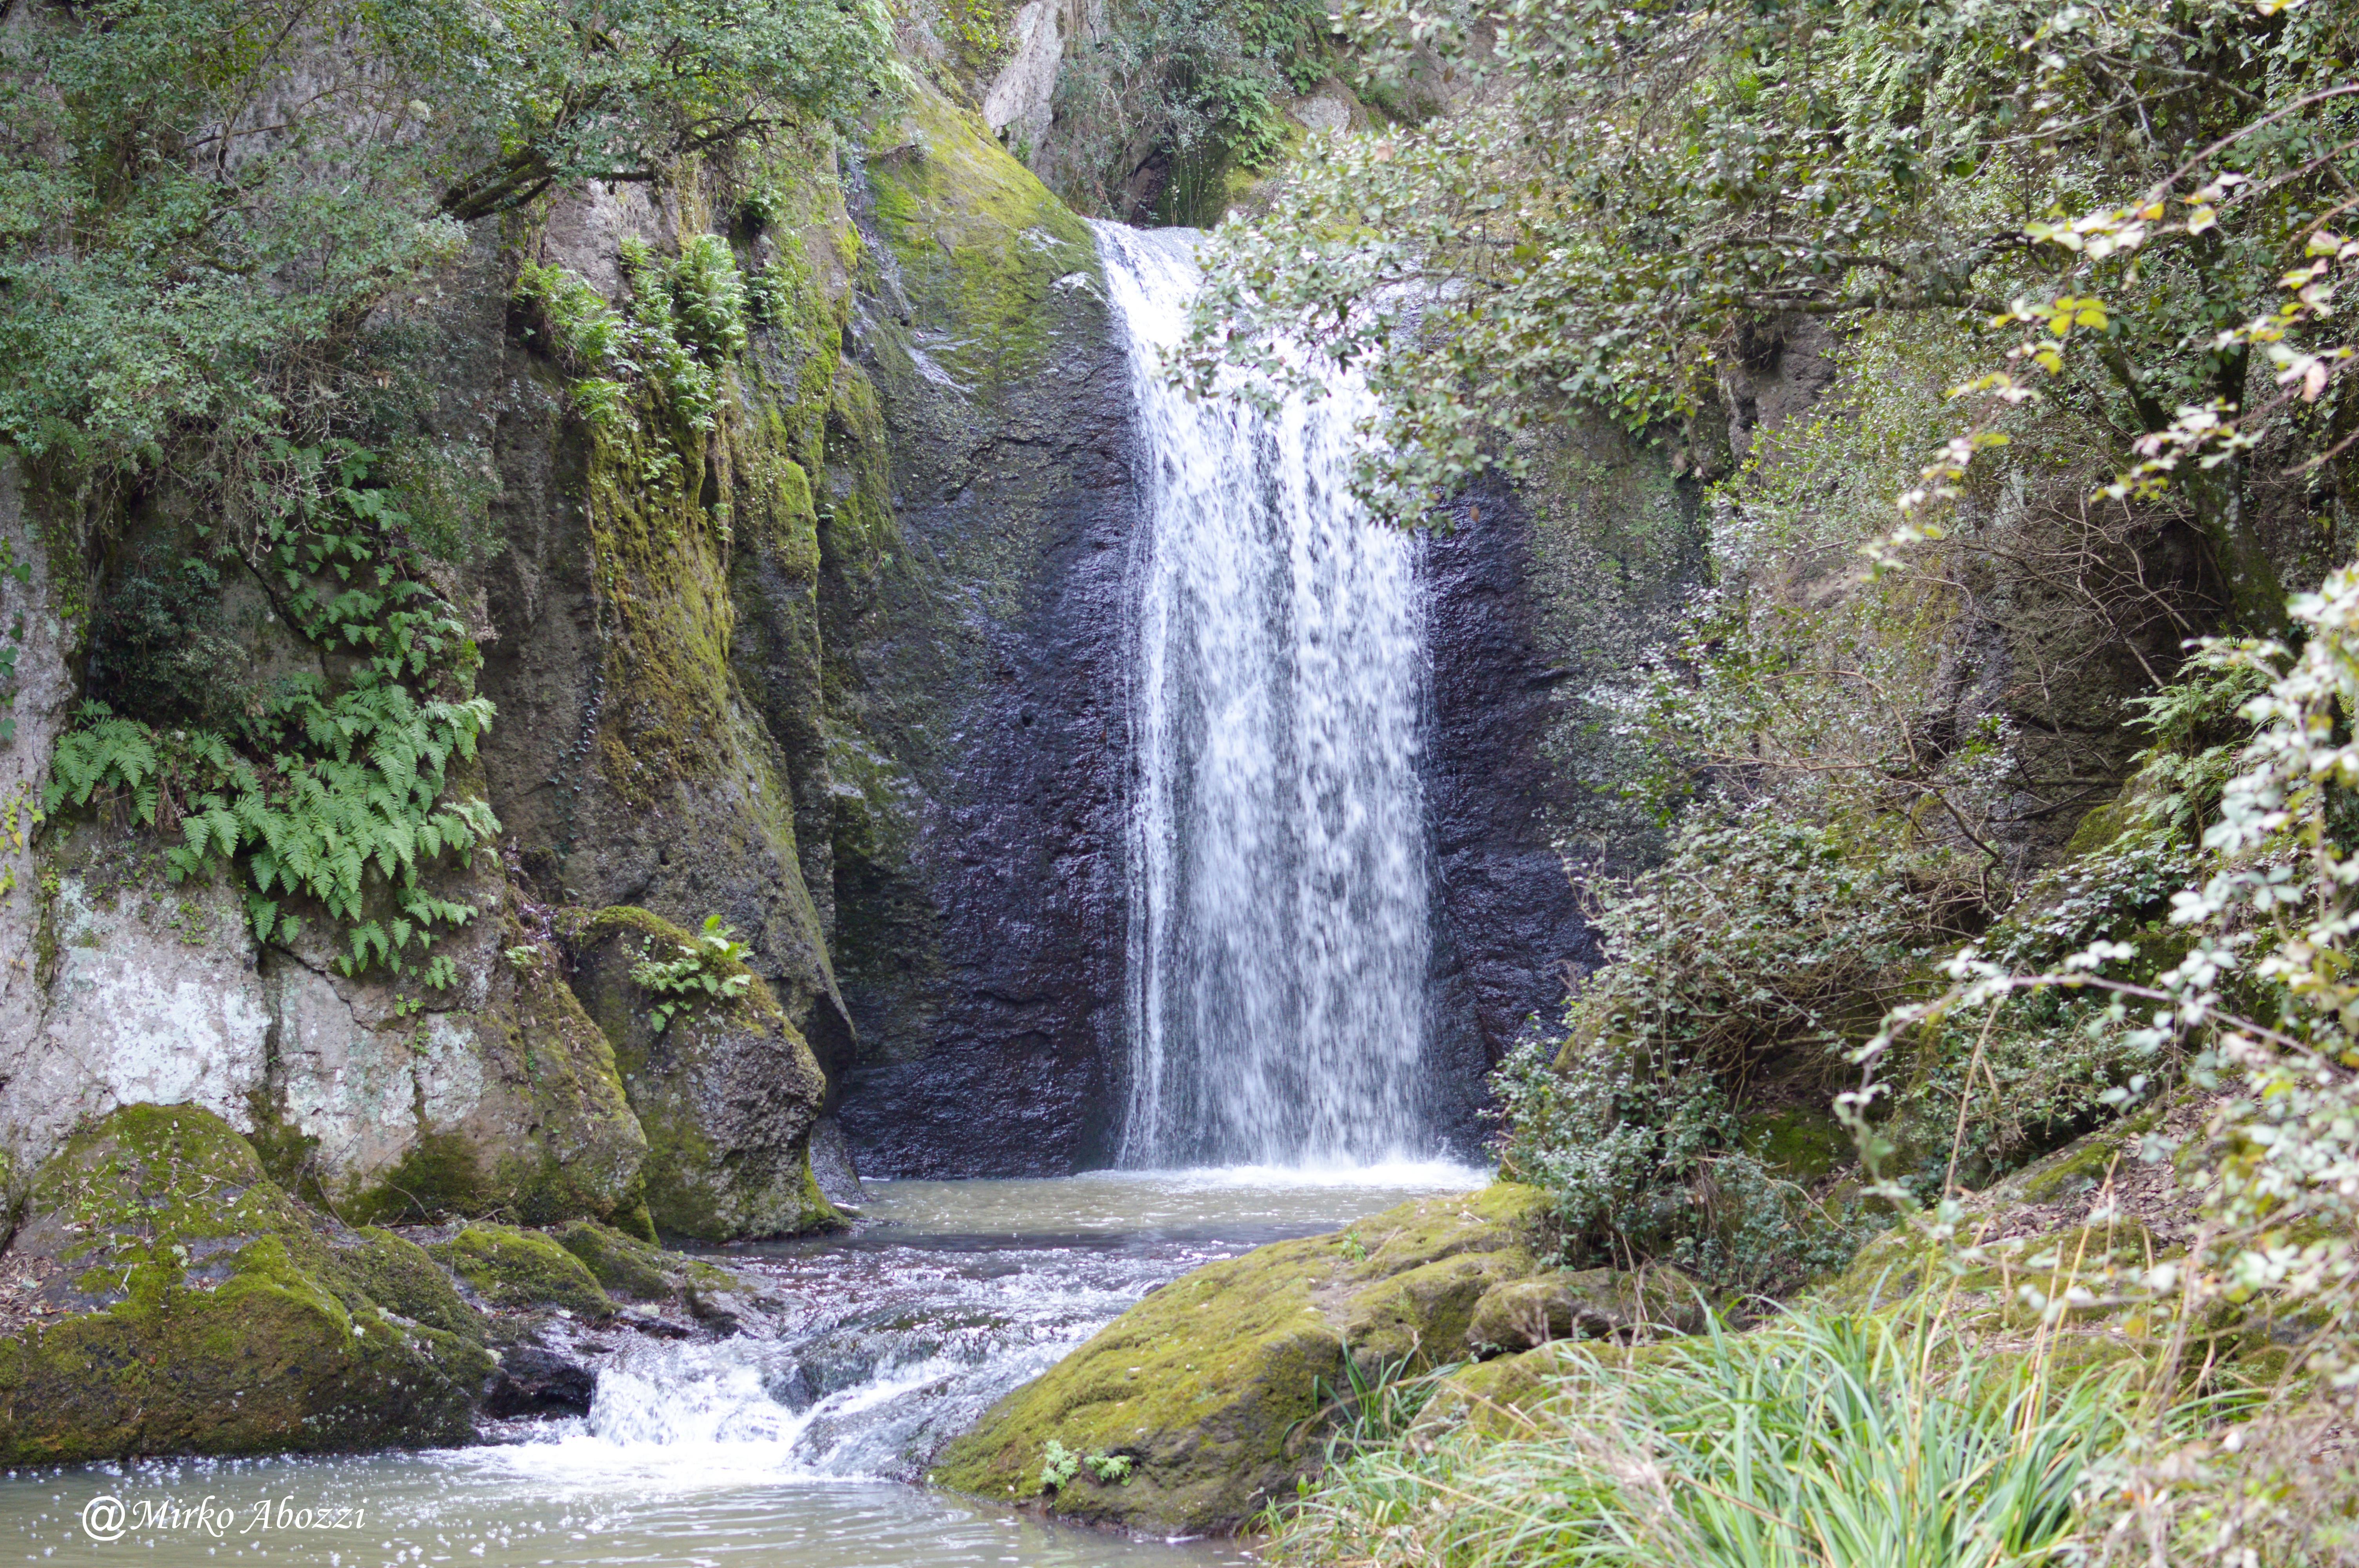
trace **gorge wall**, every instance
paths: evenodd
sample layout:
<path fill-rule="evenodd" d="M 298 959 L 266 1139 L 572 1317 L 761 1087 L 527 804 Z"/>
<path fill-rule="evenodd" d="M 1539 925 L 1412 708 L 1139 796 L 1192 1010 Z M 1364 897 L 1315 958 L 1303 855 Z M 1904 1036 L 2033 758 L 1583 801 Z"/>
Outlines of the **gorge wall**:
<path fill-rule="evenodd" d="M 434 886 L 480 913 L 443 946 L 454 983 L 429 989 L 339 972 L 329 922 L 259 939 L 234 889 L 164 877 L 159 839 L 118 803 L 33 824 L 48 750 L 83 698 L 116 696 L 126 666 L 168 654 L 227 691 L 335 663 L 287 632 L 266 582 L 234 568 L 178 609 L 176 641 L 125 642 L 125 595 L 157 592 L 192 522 L 168 487 L 136 498 L 101 551 L 82 558 L 57 548 L 67 497 L 11 470 L 0 514 L 28 570 L 0 580 L 0 613 L 24 618 L 15 741 L 0 749 L 0 1121 L 20 1173 L 85 1119 L 138 1100 L 198 1102 L 250 1135 L 291 1179 L 357 1217 L 495 1208 L 540 1222 L 577 1212 L 721 1239 L 827 1222 L 803 1150 L 833 1119 L 862 1170 L 902 1176 L 1054 1174 L 1112 1159 L 1125 1066 L 1129 598 L 1139 511 L 1130 394 L 1090 232 L 965 110 L 925 87 L 857 150 L 818 135 L 764 150 L 757 168 L 556 198 L 524 224 L 479 231 L 412 322 L 419 406 L 401 440 L 440 451 L 495 546 L 437 584 L 467 620 L 496 717 L 454 787 L 487 801 L 504 831 Z M 1614 764 L 1577 691 L 1632 653 L 1695 567 L 1692 506 L 1659 451 L 1571 426 L 1533 486 L 1468 502 L 1422 554 L 1431 594 L 1437 1101 L 1460 1152 L 1472 1152 L 1483 1072 L 1593 954 L 1564 865 L 1647 853 L 1611 802 Z M 767 289 L 702 427 L 642 386 L 614 419 L 588 415 L 562 310 L 518 268 L 570 277 L 614 308 L 708 235 Z M 633 1015 L 625 959 L 668 951 L 717 915 L 745 945 L 745 1000 L 711 1030 L 650 1033 Z"/>

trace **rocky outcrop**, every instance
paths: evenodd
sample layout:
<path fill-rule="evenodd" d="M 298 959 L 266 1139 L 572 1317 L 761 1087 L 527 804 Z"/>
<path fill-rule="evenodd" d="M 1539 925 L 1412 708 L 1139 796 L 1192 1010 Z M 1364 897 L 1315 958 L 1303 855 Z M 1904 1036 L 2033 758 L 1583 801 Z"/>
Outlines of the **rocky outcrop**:
<path fill-rule="evenodd" d="M 323 927 L 270 946 L 255 942 L 235 892 L 216 881 L 169 881 L 152 836 L 68 820 L 49 830 L 33 960 L 44 1006 L 25 1035 L 0 1043 L 0 1115 L 17 1159 L 43 1160 L 78 1122 L 135 1103 L 198 1104 L 264 1143 L 278 1173 L 357 1221 L 502 1209 L 538 1224 L 573 1215 L 627 1217 L 636 1207 L 645 1141 L 622 1093 L 610 1049 L 554 972 L 538 968 L 510 910 L 496 863 L 484 857 L 453 873 L 444 891 L 477 906 L 473 924 L 442 945 L 458 983 L 439 992 L 339 973 Z"/>
<path fill-rule="evenodd" d="M 1332 1235 L 1277 1244 L 1192 1272 L 1154 1292 L 1044 1376 L 1002 1400 L 940 1457 L 935 1481 L 989 1500 L 1033 1502 L 1055 1516 L 1158 1534 L 1232 1530 L 1318 1465 L 1321 1436 L 1351 1389 L 1347 1358 L 1371 1378 L 1462 1359 L 1478 1305 L 1498 1288 L 1541 1272 L 1550 1253 L 1546 1194 L 1503 1183 L 1480 1192 L 1411 1202 Z M 1100 1480 L 1085 1467 L 1062 1485 L 1043 1484 L 1044 1454 L 1052 1440 L 1074 1454 L 1129 1460 L 1122 1478 Z"/>
<path fill-rule="evenodd" d="M 1494 1286 L 1474 1305 L 1464 1339 L 1468 1350 L 1478 1358 L 1528 1350 L 1551 1342 L 1571 1339 L 1612 1339 L 1625 1343 L 1702 1330 L 1707 1302 L 1698 1283 L 1675 1268 L 1654 1266 L 1633 1271 L 1602 1269 L 1553 1271 Z"/>
<path fill-rule="evenodd" d="M 653 995 L 633 977 L 640 965 L 699 953 L 689 934 L 640 909 L 618 908 L 559 916 L 572 986 L 614 1047 L 625 1092 L 649 1145 L 644 1173 L 647 1206 L 659 1231 L 708 1241 L 790 1236 L 842 1224 L 814 1180 L 809 1155 L 810 1136 L 827 1092 L 826 1079 L 810 1049 L 765 985 L 735 959 L 709 955 L 698 971 L 714 989 L 685 994 Z"/>
<path fill-rule="evenodd" d="M 549 1233 L 484 1222 L 410 1233 L 347 1226 L 299 1202 L 267 1175 L 253 1144 L 201 1107 L 135 1105 L 81 1126 L 33 1176 L 19 1225 L 0 1260 L 0 1464 L 49 1464 L 168 1454 L 233 1454 L 461 1444 L 473 1440 L 478 1415 L 505 1418 L 586 1409 L 595 1375 L 567 1337 L 582 1326 L 676 1338 L 716 1331 L 709 1301 L 732 1302 L 739 1324 L 768 1311 L 768 1298 L 724 1268 L 667 1251 L 591 1220 Z"/>
<path fill-rule="evenodd" d="M 471 1434 L 473 1403 L 493 1363 L 479 1341 L 385 1308 L 299 1206 L 267 1179 L 253 1149 L 219 1118 L 192 1107 L 123 1108 L 74 1136 L 34 1180 L 24 1223 L 0 1265 L 9 1336 L 0 1341 L 0 1451 L 9 1463 L 57 1463 L 156 1453 L 234 1454 L 464 1442 Z M 395 1251 L 417 1249 L 387 1238 L 375 1245 Z"/>
<path fill-rule="evenodd" d="M 168 503 L 123 520 L 121 551 L 88 581 L 53 580 L 40 521 L 8 478 L 0 519 L 31 580 L 0 573 L 9 613 L 29 612 L 16 675 L 18 741 L 0 747 L 0 918 L 12 940 L 0 989 L 0 1128 L 21 1168 L 42 1160 L 77 1119 L 145 1098 L 199 1102 L 263 1142 L 273 1167 L 362 1218 L 502 1212 L 539 1223 L 581 1215 L 636 1227 L 647 1136 L 547 939 L 549 908 L 631 905 L 688 930 L 716 914 L 742 935 L 778 1012 L 828 1078 L 816 1091 L 848 1135 L 837 1184 L 856 1194 L 855 1159 L 885 1173 L 1063 1172 L 1103 1153 L 1120 1022 L 1120 574 L 1128 528 L 1125 383 L 1106 329 L 1090 234 L 969 116 L 921 88 L 864 163 L 816 128 L 721 173 L 690 168 L 669 187 L 567 192 L 519 230 L 479 235 L 413 322 L 417 381 L 437 389 L 420 434 L 497 547 L 450 570 L 445 589 L 485 656 L 477 687 L 495 707 L 480 761 L 454 787 L 485 801 L 503 823 L 501 853 L 443 868 L 436 892 L 480 912 L 440 946 L 456 984 L 408 988 L 336 968 L 332 921 L 256 942 L 232 888 L 167 881 L 153 837 L 89 818 L 55 824 L 38 853 L 28 844 L 42 762 L 86 675 L 91 628 L 131 574 L 195 549 Z M 560 271 L 627 308 L 631 246 L 660 258 L 719 234 L 746 282 L 748 341 L 714 369 L 715 406 L 695 420 L 636 382 L 617 419 L 587 418 L 550 320 L 514 295 L 520 259 Z M 203 632 L 239 689 L 318 665 L 228 560 Z M 696 1234 L 768 1232 L 824 1210 L 736 1171 L 772 1196 Z M 795 1062 L 779 1156 L 799 1166 L 810 1082 Z M 671 1119 L 658 1142 L 702 1140 L 739 1159 L 748 1130 Z"/>

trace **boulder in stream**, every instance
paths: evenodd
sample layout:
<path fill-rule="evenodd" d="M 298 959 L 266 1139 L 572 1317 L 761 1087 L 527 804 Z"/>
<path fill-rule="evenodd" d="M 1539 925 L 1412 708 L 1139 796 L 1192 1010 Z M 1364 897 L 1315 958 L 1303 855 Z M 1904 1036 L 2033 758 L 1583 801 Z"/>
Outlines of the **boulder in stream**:
<path fill-rule="evenodd" d="M 1478 1192 L 1416 1200 L 1325 1236 L 1279 1243 L 1195 1271 L 1149 1295 L 1044 1376 L 1005 1398 L 942 1453 L 932 1477 L 937 1483 L 991 1500 L 1037 1504 L 1058 1517 L 1145 1532 L 1215 1532 L 1236 1529 L 1319 1463 L 1321 1435 L 1349 1384 L 1347 1357 L 1368 1378 L 1420 1370 L 1462 1359 L 1478 1305 L 1501 1286 L 1541 1275 L 1552 1252 L 1547 1195 L 1533 1187 L 1500 1183 Z M 1051 1442 L 1078 1460 L 1062 1481 L 1049 1462 Z"/>
<path fill-rule="evenodd" d="M 495 1368 L 481 1340 L 396 1310 L 373 1294 L 373 1281 L 414 1310 L 431 1292 L 405 1293 L 397 1281 L 440 1271 L 417 1247 L 381 1231 L 347 1251 L 266 1176 L 252 1146 L 220 1118 L 198 1107 L 130 1105 L 80 1130 L 34 1176 L 25 1217 L 0 1271 L 0 1463 L 56 1463 L 164 1453 L 238 1454 L 453 1444 L 469 1440 L 475 1398 Z M 429 1314 L 463 1325 L 466 1315 L 439 1299 Z"/>

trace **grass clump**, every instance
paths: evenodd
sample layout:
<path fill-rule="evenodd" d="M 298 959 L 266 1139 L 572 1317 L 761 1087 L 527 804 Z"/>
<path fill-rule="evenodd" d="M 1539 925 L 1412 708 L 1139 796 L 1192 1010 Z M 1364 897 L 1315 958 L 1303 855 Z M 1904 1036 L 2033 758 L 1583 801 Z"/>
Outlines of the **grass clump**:
<path fill-rule="evenodd" d="M 2079 1498 L 2135 1419 L 2126 1368 L 2064 1376 L 2049 1361 L 1976 1345 L 1930 1312 L 1878 1317 L 1798 1312 L 1750 1335 L 1713 1332 L 1640 1356 L 1568 1349 L 1555 1392 L 1502 1441 L 1465 1433 L 1364 1447 L 1273 1522 L 1281 1562 L 1479 1565 L 1544 1563 L 1793 1568 L 1871 1564 L 1979 1567 L 2055 1562 L 2078 1518 Z"/>

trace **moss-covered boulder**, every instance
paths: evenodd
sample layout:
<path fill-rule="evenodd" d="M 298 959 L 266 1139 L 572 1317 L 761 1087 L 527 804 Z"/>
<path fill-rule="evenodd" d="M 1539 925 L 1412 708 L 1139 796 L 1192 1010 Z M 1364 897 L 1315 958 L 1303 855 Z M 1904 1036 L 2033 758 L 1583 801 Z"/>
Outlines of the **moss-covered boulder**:
<path fill-rule="evenodd" d="M 336 1245 L 343 1265 L 376 1303 L 432 1328 L 480 1343 L 486 1339 L 488 1327 L 482 1314 L 463 1299 L 446 1270 L 419 1244 L 380 1228 L 366 1227 L 337 1238 Z"/>
<path fill-rule="evenodd" d="M 728 1271 L 701 1260 L 656 1246 L 606 1226 L 579 1220 L 550 1232 L 551 1238 L 582 1262 L 600 1285 L 614 1295 L 644 1301 L 687 1300 L 691 1292 L 729 1292 L 743 1289 L 742 1281 Z"/>
<path fill-rule="evenodd" d="M 1533 1188 L 1500 1183 L 1481 1192 L 1411 1202 L 1332 1235 L 1276 1244 L 1197 1271 L 1152 1293 L 1040 1379 L 1006 1397 L 944 1452 L 932 1477 L 940 1484 L 995 1501 L 1036 1502 L 1058 1516 L 1150 1532 L 1226 1530 L 1242 1523 L 1317 1463 L 1320 1433 L 1350 1356 L 1365 1370 L 1458 1360 L 1476 1303 L 1502 1282 L 1536 1274 L 1549 1253 L 1547 1195 Z M 1127 1478 L 1100 1483 L 1084 1468 L 1063 1487 L 1043 1487 L 1043 1455 L 1051 1439 L 1074 1452 L 1130 1458 Z"/>
<path fill-rule="evenodd" d="M 1475 1304 L 1465 1338 L 1467 1348 L 1478 1357 L 1527 1350 L 1554 1340 L 1614 1338 L 1626 1342 L 1664 1335 L 1693 1334 L 1702 1327 L 1705 1313 L 1704 1297 L 1696 1282 L 1678 1270 L 1659 1266 L 1635 1271 L 1603 1269 L 1556 1272 L 1494 1286 Z"/>
<path fill-rule="evenodd" d="M 1463 1427 L 1489 1436 L 1524 1435 L 1534 1430 L 1533 1415 L 1558 1394 L 1560 1382 L 1570 1374 L 1594 1366 L 1613 1368 L 1658 1361 L 1681 1353 L 1681 1339 L 1673 1337 L 1635 1341 L 1558 1339 L 1516 1354 L 1498 1357 L 1460 1368 L 1440 1381 L 1415 1421 L 1412 1435 L 1427 1439 Z"/>
<path fill-rule="evenodd" d="M 423 1306 L 431 1291 L 405 1293 L 386 1281 L 415 1272 L 414 1249 L 388 1236 L 355 1251 L 333 1247 L 301 1207 L 268 1179 L 252 1146 L 217 1116 L 197 1107 L 135 1105 L 81 1130 L 34 1175 L 24 1223 L 5 1254 L 0 1316 L 0 1463 L 54 1463 L 167 1453 L 243 1454 L 449 1444 L 469 1437 L 473 1402 L 494 1368 L 481 1343 L 372 1296 L 371 1279 L 408 1307 Z"/>
<path fill-rule="evenodd" d="M 581 1259 L 546 1235 L 490 1223 L 474 1223 L 428 1249 L 493 1306 L 508 1309 L 560 1308 L 593 1320 L 613 1316 L 615 1305 Z"/>
<path fill-rule="evenodd" d="M 707 964 L 721 992 L 654 995 L 633 979 L 633 969 L 650 957 L 668 962 L 692 946 L 689 933 L 643 910 L 622 905 L 596 912 L 566 912 L 558 924 L 573 965 L 574 989 L 614 1048 L 625 1088 L 649 1145 L 644 1171 L 647 1206 L 660 1231 L 707 1241 L 791 1236 L 840 1226 L 842 1219 L 817 1187 L 809 1162 L 809 1136 L 826 1096 L 826 1078 L 810 1048 L 761 979 L 733 959 L 712 957 Z M 658 1022 L 658 1005 L 670 1009 Z"/>

